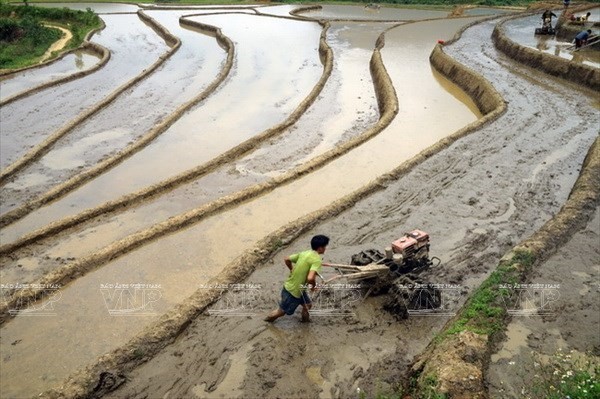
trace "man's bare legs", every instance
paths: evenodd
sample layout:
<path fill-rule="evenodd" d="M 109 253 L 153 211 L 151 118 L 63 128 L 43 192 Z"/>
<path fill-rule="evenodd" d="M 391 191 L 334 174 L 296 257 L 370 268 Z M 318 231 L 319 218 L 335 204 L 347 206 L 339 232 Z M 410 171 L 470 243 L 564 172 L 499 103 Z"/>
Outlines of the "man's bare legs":
<path fill-rule="evenodd" d="M 301 321 L 304 322 L 308 322 L 310 321 L 310 317 L 309 310 L 311 309 L 312 305 L 313 304 L 303 304 L 302 306 Z"/>
<path fill-rule="evenodd" d="M 270 313 L 263 321 L 272 322 L 281 317 L 285 315 L 285 312 L 280 308 L 278 308 Z"/>

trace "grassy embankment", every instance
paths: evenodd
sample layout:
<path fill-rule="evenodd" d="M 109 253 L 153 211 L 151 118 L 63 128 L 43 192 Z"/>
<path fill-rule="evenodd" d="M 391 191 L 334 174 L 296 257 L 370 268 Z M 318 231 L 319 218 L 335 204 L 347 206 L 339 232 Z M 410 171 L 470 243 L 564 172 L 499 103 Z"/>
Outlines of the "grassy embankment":
<path fill-rule="evenodd" d="M 0 8 L 0 69 L 15 69 L 35 64 L 51 45 L 61 37 L 61 32 L 56 29 L 45 27 L 45 23 L 63 27 L 71 31 L 73 37 L 67 44 L 64 50 L 75 48 L 80 45 L 88 32 L 101 26 L 100 18 L 90 10 L 82 11 L 54 8 L 44 8 L 29 6 L 17 6 L 1 3 Z"/>

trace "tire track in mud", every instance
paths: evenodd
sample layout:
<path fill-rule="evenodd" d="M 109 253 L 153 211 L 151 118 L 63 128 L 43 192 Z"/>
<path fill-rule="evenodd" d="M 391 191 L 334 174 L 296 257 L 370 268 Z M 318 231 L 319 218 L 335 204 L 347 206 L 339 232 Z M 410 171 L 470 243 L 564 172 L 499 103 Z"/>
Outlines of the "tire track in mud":
<path fill-rule="evenodd" d="M 105 47 L 90 41 L 93 35 L 98 32 L 102 31 L 105 27 L 104 21 L 102 19 L 100 27 L 89 32 L 84 39 L 82 44 L 77 48 L 66 51 L 57 57 L 53 59 L 34 66 L 17 70 L 4 74 L 0 74 L 0 77 L 6 78 L 12 75 L 16 75 L 22 72 L 47 66 L 59 61 L 68 55 L 80 50 L 88 50 L 98 55 L 100 59 L 98 63 L 92 67 L 83 71 L 77 72 L 61 78 L 49 81 L 28 89 L 22 91 L 0 101 L 0 107 L 41 91 L 91 74 L 103 67 L 110 60 L 110 51 Z"/>
<path fill-rule="evenodd" d="M 166 53 L 159 57 L 159 59 L 145 70 L 142 74 L 138 75 L 107 96 L 101 101 L 79 115 L 74 119 L 60 129 L 49 136 L 41 143 L 29 151 L 18 160 L 7 167 L 0 172 L 0 186 L 6 184 L 8 179 L 47 153 L 56 142 L 91 117 L 109 105 L 122 94 L 150 75 L 156 70 L 180 48 L 181 44 L 178 38 L 174 37 L 155 21 L 140 10 L 137 14 L 140 19 L 149 23 L 151 27 L 161 35 L 170 48 Z M 43 199 L 38 198 L 38 200 L 15 209 L 0 216 L 0 227 L 6 226 L 7 221 L 14 220 L 22 215 L 27 213 L 30 207 L 35 207 L 38 202 Z"/>

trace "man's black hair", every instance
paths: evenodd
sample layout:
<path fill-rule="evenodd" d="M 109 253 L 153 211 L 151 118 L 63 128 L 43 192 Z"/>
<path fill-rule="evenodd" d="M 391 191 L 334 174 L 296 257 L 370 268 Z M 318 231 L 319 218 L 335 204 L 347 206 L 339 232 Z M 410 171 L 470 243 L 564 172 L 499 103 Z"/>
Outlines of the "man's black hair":
<path fill-rule="evenodd" d="M 589 29 L 586 31 L 590 34 L 593 32 L 591 31 L 593 30 Z"/>
<path fill-rule="evenodd" d="M 321 247 L 325 247 L 328 245 L 330 238 L 324 235 L 315 235 L 311 240 L 311 247 L 314 251 L 315 250 Z"/>

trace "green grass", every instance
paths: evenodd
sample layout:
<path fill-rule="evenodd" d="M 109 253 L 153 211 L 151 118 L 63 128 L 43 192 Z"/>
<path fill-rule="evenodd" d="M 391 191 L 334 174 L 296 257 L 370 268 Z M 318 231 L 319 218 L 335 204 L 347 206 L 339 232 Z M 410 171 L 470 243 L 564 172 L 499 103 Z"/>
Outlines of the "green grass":
<path fill-rule="evenodd" d="M 526 368 L 535 372 L 534 377 L 529 376 L 523 381 L 522 396 L 533 399 L 562 399 L 566 398 L 589 399 L 600 397 L 600 362 L 597 356 L 589 354 L 564 353 L 560 350 L 547 359 L 545 359 L 537 353 L 533 353 L 532 364 L 525 365 Z"/>
<path fill-rule="evenodd" d="M 21 66 L 28 65 L 31 61 L 40 58 L 52 44 L 62 36 L 60 30 L 44 27 L 38 22 L 31 18 L 26 18 L 22 20 L 14 20 L 7 18 L 0 18 L 0 68 L 17 68 Z"/>
<path fill-rule="evenodd" d="M 438 342 L 450 335 L 454 335 L 466 330 L 481 334 L 491 335 L 502 330 L 504 327 L 507 310 L 504 300 L 508 293 L 508 289 L 501 287 L 513 285 L 520 281 L 520 277 L 524 271 L 530 269 L 534 261 L 533 253 L 521 250 L 515 253 L 509 262 L 501 263 L 497 268 L 476 290 L 461 311 L 457 320 L 447 329 L 435 338 Z"/>
<path fill-rule="evenodd" d="M 61 37 L 61 33 L 56 29 L 45 28 L 41 24 L 48 23 L 63 27 L 70 30 L 73 36 L 66 46 L 64 50 L 75 48 L 80 46 L 88 32 L 101 26 L 101 19 L 90 10 L 84 11 L 71 10 L 64 8 L 45 8 L 29 6 L 18 6 L 0 3 L 0 68 L 7 69 L 24 67 L 36 63 L 39 59 L 52 44 Z"/>

